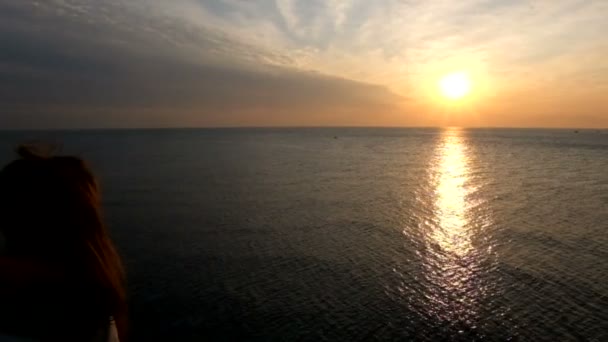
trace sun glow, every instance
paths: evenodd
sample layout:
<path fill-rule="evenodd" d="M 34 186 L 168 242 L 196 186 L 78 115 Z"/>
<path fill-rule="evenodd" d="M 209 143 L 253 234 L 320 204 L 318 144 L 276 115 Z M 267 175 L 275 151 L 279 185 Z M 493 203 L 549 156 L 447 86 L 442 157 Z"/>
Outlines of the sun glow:
<path fill-rule="evenodd" d="M 469 77 L 467 73 L 461 72 L 455 72 L 446 75 L 441 78 L 439 82 L 439 88 L 443 96 L 449 99 L 456 100 L 460 99 L 466 96 L 470 93 L 471 89 L 471 82 Z"/>

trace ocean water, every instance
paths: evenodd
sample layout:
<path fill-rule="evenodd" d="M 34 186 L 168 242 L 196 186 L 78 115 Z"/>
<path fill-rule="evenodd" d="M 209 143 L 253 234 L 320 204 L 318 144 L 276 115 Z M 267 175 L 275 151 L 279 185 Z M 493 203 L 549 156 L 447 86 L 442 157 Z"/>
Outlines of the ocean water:
<path fill-rule="evenodd" d="M 35 139 L 63 143 L 65 153 L 75 153 L 90 161 L 102 181 L 107 221 L 128 267 L 133 341 L 161 340 L 192 341 L 297 341 L 439 340 L 608 341 L 608 132 L 593 130 L 423 129 L 241 129 L 0 132 L 0 162 L 9 162 L 14 144 Z"/>

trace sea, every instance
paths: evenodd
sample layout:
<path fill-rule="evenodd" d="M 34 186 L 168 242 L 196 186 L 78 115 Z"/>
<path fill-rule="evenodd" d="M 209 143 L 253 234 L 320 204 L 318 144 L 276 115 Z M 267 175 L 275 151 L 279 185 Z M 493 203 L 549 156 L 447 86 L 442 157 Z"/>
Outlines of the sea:
<path fill-rule="evenodd" d="M 43 131 L 0 131 L 0 163 L 5 164 L 14 157 L 13 150 L 18 143 L 37 141 L 59 145 L 63 154 L 75 154 L 90 162 L 102 185 L 106 221 L 128 269 L 131 341 L 608 341 L 608 130 L 409 128 L 219 128 L 203 129 Z"/>

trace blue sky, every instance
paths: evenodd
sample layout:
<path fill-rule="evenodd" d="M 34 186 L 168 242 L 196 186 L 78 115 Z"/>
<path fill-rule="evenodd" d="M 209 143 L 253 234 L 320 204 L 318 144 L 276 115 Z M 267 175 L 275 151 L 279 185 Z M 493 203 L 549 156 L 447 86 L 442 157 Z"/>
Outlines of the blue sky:
<path fill-rule="evenodd" d="M 587 127 L 608 127 L 608 58 L 608 2 L 563 0 L 511 1 L 472 0 L 454 1 L 376 0 L 260 0 L 90 1 L 84 0 L 0 1 L 0 128 L 251 126 L 394 126 L 423 125 Z M 474 89 L 465 101 L 450 104 L 437 93 L 437 80 L 446 73 L 463 70 L 470 75 Z"/>

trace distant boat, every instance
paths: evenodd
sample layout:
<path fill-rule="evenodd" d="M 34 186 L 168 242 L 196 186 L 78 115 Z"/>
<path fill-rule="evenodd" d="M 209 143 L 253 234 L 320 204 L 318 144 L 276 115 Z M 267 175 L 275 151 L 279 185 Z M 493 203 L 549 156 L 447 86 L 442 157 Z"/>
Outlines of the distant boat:
<path fill-rule="evenodd" d="M 332 137 L 335 139 L 338 139 L 338 137 L 336 136 Z"/>
<path fill-rule="evenodd" d="M 579 133 L 579 131 L 577 130 L 575 130 L 574 133 Z"/>

